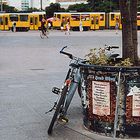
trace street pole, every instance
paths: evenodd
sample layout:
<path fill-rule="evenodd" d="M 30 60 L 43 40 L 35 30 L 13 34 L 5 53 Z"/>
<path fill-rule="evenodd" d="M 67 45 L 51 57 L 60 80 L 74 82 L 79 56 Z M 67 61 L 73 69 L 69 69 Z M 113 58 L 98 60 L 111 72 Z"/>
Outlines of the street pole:
<path fill-rule="evenodd" d="M 111 0 L 110 1 L 110 13 L 111 11 Z"/>
<path fill-rule="evenodd" d="M 1 1 L 1 13 L 3 10 L 3 5 L 2 0 Z"/>
<path fill-rule="evenodd" d="M 42 9 L 42 0 L 40 0 L 40 1 L 41 11 Z"/>
<path fill-rule="evenodd" d="M 33 0 L 30 1 L 31 8 L 33 8 Z"/>

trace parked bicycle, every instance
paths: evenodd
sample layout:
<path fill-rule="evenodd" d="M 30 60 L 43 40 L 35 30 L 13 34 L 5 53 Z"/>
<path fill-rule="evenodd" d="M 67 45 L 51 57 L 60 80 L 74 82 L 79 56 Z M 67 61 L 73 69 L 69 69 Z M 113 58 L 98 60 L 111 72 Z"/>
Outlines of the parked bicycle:
<path fill-rule="evenodd" d="M 67 75 L 65 79 L 64 84 L 61 89 L 56 87 L 55 86 L 52 90 L 53 93 L 60 95 L 58 102 L 55 102 L 54 107 L 49 111 L 55 110 L 54 114 L 48 129 L 48 134 L 51 135 L 52 133 L 53 127 L 56 121 L 64 122 L 64 123 L 68 122 L 68 119 L 66 117 L 68 108 L 74 95 L 77 88 L 79 89 L 78 92 L 81 98 L 82 104 L 83 105 L 85 105 L 86 99 L 85 87 L 83 83 L 84 83 L 83 80 L 82 76 L 80 72 L 80 66 L 79 64 L 83 63 L 87 63 L 87 60 L 76 57 L 71 54 L 64 51 L 65 48 L 67 48 L 67 46 L 64 46 L 60 52 L 60 53 L 66 55 L 71 59 L 70 63 L 70 67 L 67 73 Z M 114 47 L 108 46 L 105 48 L 109 51 L 114 48 L 116 48 L 116 46 Z M 111 55 L 110 57 L 112 57 Z"/>

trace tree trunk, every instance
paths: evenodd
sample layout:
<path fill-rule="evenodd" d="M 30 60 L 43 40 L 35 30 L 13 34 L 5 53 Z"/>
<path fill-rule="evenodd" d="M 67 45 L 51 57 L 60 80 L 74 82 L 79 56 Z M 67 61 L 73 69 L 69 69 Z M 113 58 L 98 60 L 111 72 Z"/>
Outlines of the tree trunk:
<path fill-rule="evenodd" d="M 133 45 L 132 34 L 132 28 L 131 23 L 130 12 L 128 0 L 121 0 L 119 1 L 120 3 L 121 19 L 122 23 L 122 49 L 123 47 L 122 52 L 123 50 L 122 55 L 124 59 L 129 58 L 130 58 L 131 62 L 134 63 L 134 54 L 135 56 L 134 51 Z"/>
<path fill-rule="evenodd" d="M 134 64 L 137 65 L 138 63 L 138 51 L 137 44 L 138 46 L 137 37 L 137 3 L 138 5 L 137 0 L 130 0 L 130 12 L 131 10 L 130 15 L 131 19 L 132 31 L 132 38 L 133 42 L 134 54 Z"/>

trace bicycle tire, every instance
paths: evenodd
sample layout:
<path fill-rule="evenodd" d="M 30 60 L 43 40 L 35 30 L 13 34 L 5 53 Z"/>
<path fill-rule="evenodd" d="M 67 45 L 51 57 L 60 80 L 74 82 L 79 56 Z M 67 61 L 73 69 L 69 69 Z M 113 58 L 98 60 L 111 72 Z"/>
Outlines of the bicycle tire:
<path fill-rule="evenodd" d="M 78 88 L 77 89 L 79 97 L 81 98 L 82 92 L 82 86 L 80 81 L 78 84 Z"/>
<path fill-rule="evenodd" d="M 42 32 L 41 30 L 40 35 L 41 39 L 44 39 L 45 36 Z"/>
<path fill-rule="evenodd" d="M 52 133 L 53 127 L 55 122 L 57 118 L 59 113 L 60 113 L 61 105 L 64 104 L 65 99 L 68 88 L 68 85 L 64 86 L 64 87 L 62 91 L 61 96 L 58 103 L 54 114 L 48 129 L 48 134 L 51 135 Z"/>

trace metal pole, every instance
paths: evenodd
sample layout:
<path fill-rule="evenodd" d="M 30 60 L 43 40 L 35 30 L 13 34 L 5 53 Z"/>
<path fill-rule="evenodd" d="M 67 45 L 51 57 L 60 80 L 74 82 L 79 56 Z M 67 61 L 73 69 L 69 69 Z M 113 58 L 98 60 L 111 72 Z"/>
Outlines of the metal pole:
<path fill-rule="evenodd" d="M 40 1 L 41 11 L 42 9 L 42 0 L 40 0 Z"/>
<path fill-rule="evenodd" d="M 120 69 L 119 73 L 117 87 L 117 91 L 116 104 L 115 114 L 114 125 L 114 132 L 113 139 L 115 140 L 116 136 L 116 132 L 118 123 L 118 108 L 120 95 L 120 91 L 121 77 L 121 71 Z"/>
<path fill-rule="evenodd" d="M 3 10 L 3 4 L 2 0 L 1 1 L 1 13 Z"/>
<path fill-rule="evenodd" d="M 31 7 L 32 9 L 33 7 L 33 0 L 30 1 Z"/>
<path fill-rule="evenodd" d="M 110 13 L 111 11 L 111 0 L 110 1 Z"/>

